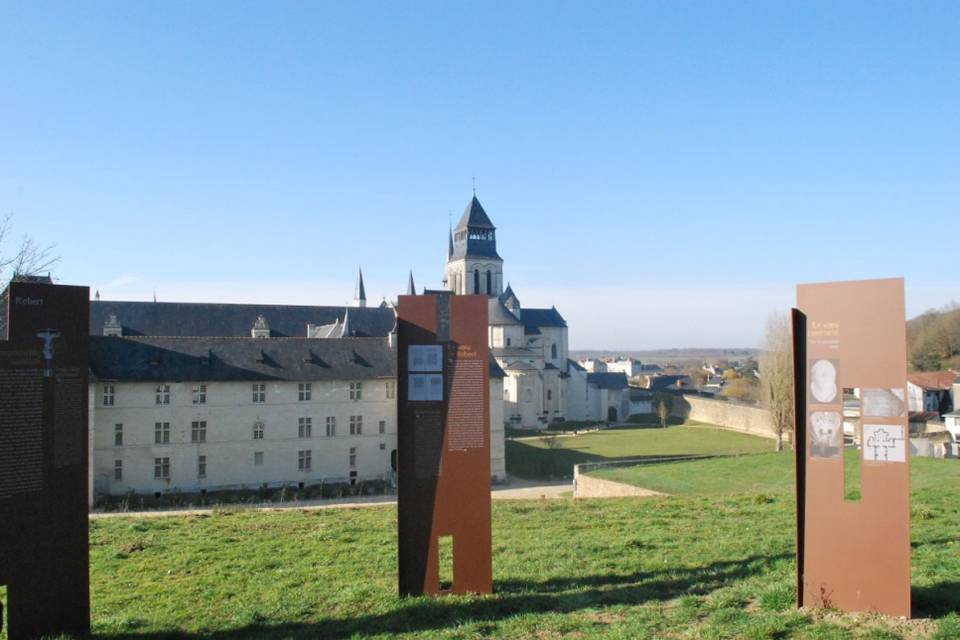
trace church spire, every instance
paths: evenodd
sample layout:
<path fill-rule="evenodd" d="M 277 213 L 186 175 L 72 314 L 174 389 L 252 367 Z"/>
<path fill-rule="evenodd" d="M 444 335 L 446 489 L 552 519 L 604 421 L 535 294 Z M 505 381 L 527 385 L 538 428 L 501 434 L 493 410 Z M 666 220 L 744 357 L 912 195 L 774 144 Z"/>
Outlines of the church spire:
<path fill-rule="evenodd" d="M 409 273 L 408 283 L 406 295 L 416 295 L 416 290 L 412 273 L 412 269 Z"/>
<path fill-rule="evenodd" d="M 353 304 L 356 307 L 366 307 L 366 296 L 362 273 L 362 269 L 358 269 L 358 276 Z"/>
<path fill-rule="evenodd" d="M 450 226 L 448 232 L 448 262 L 452 257 L 454 249 L 453 241 L 452 226 Z"/>

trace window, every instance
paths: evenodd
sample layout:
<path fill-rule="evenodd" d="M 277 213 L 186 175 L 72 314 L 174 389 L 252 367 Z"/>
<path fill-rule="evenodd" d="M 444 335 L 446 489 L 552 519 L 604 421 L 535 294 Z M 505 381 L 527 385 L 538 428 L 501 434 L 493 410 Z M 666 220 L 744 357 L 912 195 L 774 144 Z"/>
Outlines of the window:
<path fill-rule="evenodd" d="M 556 359 L 558 356 L 558 351 L 557 346 L 555 343 L 551 345 L 551 358 Z"/>
<path fill-rule="evenodd" d="M 204 421 L 193 421 L 191 424 L 191 442 L 197 443 L 198 442 L 206 442 L 206 437 L 207 423 Z"/>
<path fill-rule="evenodd" d="M 351 468 L 356 467 L 357 461 L 357 448 L 352 446 L 349 450 L 349 465 Z"/>
<path fill-rule="evenodd" d="M 379 434 L 385 434 L 386 422 L 385 420 L 380 420 L 378 424 L 378 428 Z"/>
<path fill-rule="evenodd" d="M 198 478 L 205 478 L 207 474 L 207 463 L 205 454 L 198 456 L 197 471 Z"/>
<path fill-rule="evenodd" d="M 362 435 L 362 416 L 350 416 L 349 431 L 350 435 Z"/>
<path fill-rule="evenodd" d="M 379 445 L 380 450 L 385 450 L 385 443 L 381 442 Z"/>
<path fill-rule="evenodd" d="M 113 385 L 105 385 L 103 388 L 103 406 L 113 406 L 115 398 L 115 389 Z"/>
<path fill-rule="evenodd" d="M 256 383 L 252 385 L 252 403 L 265 403 L 265 384 L 260 383 Z"/>
<path fill-rule="evenodd" d="M 480 274 L 479 269 L 475 269 L 474 274 L 474 293 L 477 294 L 481 293 L 480 288 Z"/>
<path fill-rule="evenodd" d="M 155 444 L 170 444 L 170 422 L 155 422 Z"/>
<path fill-rule="evenodd" d="M 170 405 L 170 384 L 161 384 L 156 386 L 155 395 L 155 404 L 160 405 Z"/>
<path fill-rule="evenodd" d="M 258 440 L 264 439 L 264 424 L 265 423 L 258 421 L 253 424 L 253 439 Z"/>
<path fill-rule="evenodd" d="M 357 382 L 355 383 L 350 383 L 350 399 L 356 401 L 362 400 L 362 382 Z"/>
<path fill-rule="evenodd" d="M 298 419 L 298 437 L 303 438 L 308 438 L 312 437 L 312 417 L 302 417 Z"/>
<path fill-rule="evenodd" d="M 115 460 L 114 465 L 114 481 L 121 481 L 123 478 L 123 460 Z"/>
<path fill-rule="evenodd" d="M 264 456 L 264 452 L 260 451 L 256 451 L 258 452 L 254 452 L 254 465 L 259 466 L 263 465 Z"/>
<path fill-rule="evenodd" d="M 312 390 L 311 383 L 300 383 L 298 386 L 298 397 L 299 401 L 311 401 Z"/>
<path fill-rule="evenodd" d="M 200 384 L 198 385 L 194 385 L 192 389 L 192 404 L 206 404 L 206 393 L 207 389 L 205 384 Z"/>
<path fill-rule="evenodd" d="M 547 399 L 548 401 L 552 400 L 552 391 L 553 390 L 549 389 L 547 391 Z"/>
<path fill-rule="evenodd" d="M 123 424 L 115 424 L 114 435 L 114 446 L 123 446 Z"/>
<path fill-rule="evenodd" d="M 492 275 L 491 270 L 488 269 L 486 272 L 486 291 L 487 295 L 492 295 L 493 290 L 492 283 Z"/>
<path fill-rule="evenodd" d="M 170 476 L 170 457 L 159 457 L 155 459 L 154 475 L 155 479 L 160 479 L 169 480 Z"/>
<path fill-rule="evenodd" d="M 330 416 L 326 418 L 326 437 L 334 437 L 336 434 L 336 417 Z"/>
<path fill-rule="evenodd" d="M 310 471 L 312 464 L 312 450 L 299 450 L 298 453 L 298 470 L 303 471 Z"/>
<path fill-rule="evenodd" d="M 507 337 L 509 338 L 506 338 L 506 346 L 511 346 L 511 342 L 512 342 L 511 338 Z"/>
<path fill-rule="evenodd" d="M 396 385 L 396 381 L 387 381 L 385 386 L 386 396 L 387 399 L 391 399 L 395 398 Z"/>

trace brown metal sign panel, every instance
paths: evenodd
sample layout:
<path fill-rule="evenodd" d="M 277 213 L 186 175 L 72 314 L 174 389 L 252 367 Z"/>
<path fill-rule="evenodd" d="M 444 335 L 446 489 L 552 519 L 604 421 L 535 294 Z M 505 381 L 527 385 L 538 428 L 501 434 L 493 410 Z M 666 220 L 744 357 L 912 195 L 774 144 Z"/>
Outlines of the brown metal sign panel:
<path fill-rule="evenodd" d="M 871 611 L 910 617 L 909 438 L 906 392 L 906 356 L 904 285 L 902 278 L 864 281 L 798 285 L 794 317 L 795 337 L 796 409 L 798 490 L 798 604 L 808 606 L 831 606 L 850 611 Z M 858 445 L 855 458 L 845 458 L 845 440 Z M 856 465 L 860 470 L 859 491 L 844 491 L 854 482 Z"/>
<path fill-rule="evenodd" d="M 89 290 L 85 287 L 72 287 L 33 282 L 12 282 L 7 290 L 0 311 L 0 372 L 0 584 L 7 585 L 8 638 L 16 640 L 64 634 L 81 637 L 89 634 L 89 577 L 87 503 L 88 471 L 88 390 Z"/>
<path fill-rule="evenodd" d="M 459 296 L 440 292 L 426 295 L 400 296 L 398 308 L 398 480 L 399 591 L 403 595 L 492 592 L 488 331 L 486 296 Z M 441 540 L 449 537 L 452 548 L 452 585 L 441 584 Z"/>

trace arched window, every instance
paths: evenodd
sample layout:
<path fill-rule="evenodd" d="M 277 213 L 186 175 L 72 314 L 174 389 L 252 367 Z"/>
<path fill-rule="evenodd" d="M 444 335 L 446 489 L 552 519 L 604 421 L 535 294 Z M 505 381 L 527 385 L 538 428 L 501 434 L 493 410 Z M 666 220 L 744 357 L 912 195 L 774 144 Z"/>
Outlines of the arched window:
<path fill-rule="evenodd" d="M 480 286 L 480 273 L 479 269 L 475 269 L 474 274 L 474 293 L 478 294 L 481 293 Z"/>
<path fill-rule="evenodd" d="M 557 346 L 555 343 L 551 345 L 551 357 L 554 359 L 558 358 L 557 357 Z"/>
<path fill-rule="evenodd" d="M 492 295 L 493 291 L 492 286 L 492 275 L 491 270 L 488 269 L 486 272 L 486 291 L 487 295 Z"/>

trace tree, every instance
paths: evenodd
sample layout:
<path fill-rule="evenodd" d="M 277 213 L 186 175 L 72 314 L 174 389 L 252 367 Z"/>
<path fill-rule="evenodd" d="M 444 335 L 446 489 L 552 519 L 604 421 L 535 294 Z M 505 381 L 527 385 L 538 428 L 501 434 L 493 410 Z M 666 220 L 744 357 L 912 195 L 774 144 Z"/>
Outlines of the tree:
<path fill-rule="evenodd" d="M 0 280 L 5 282 L 16 276 L 27 276 L 40 275 L 48 271 L 59 261 L 59 257 L 52 254 L 53 246 L 41 246 L 35 243 L 31 238 L 24 236 L 15 250 L 9 252 L 6 246 L 12 234 L 12 215 L 8 215 L 0 220 Z"/>
<path fill-rule="evenodd" d="M 673 398 L 670 394 L 662 393 L 657 393 L 654 398 L 654 403 L 657 415 L 660 419 L 662 428 L 666 428 L 668 419 L 672 409 Z"/>
<path fill-rule="evenodd" d="M 776 435 L 776 451 L 782 451 L 784 433 L 793 433 L 794 418 L 793 395 L 793 363 L 792 332 L 788 315 L 775 313 L 768 318 L 762 353 L 760 359 L 761 398 L 764 405 L 770 412 L 772 426 Z"/>
<path fill-rule="evenodd" d="M 752 376 L 748 378 L 744 377 L 738 377 L 728 380 L 721 392 L 722 395 L 742 402 L 756 403 L 759 398 L 759 390 L 757 381 Z"/>

